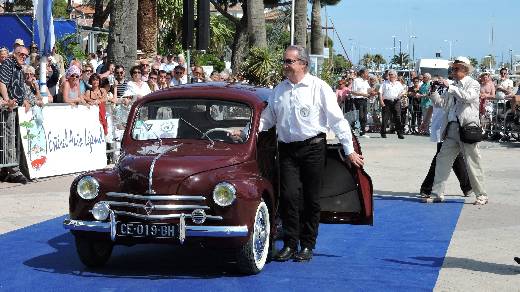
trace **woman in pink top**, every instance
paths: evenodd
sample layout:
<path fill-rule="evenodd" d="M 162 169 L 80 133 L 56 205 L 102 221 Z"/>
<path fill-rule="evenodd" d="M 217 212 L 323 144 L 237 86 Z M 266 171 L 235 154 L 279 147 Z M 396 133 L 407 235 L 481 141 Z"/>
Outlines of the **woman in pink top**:
<path fill-rule="evenodd" d="M 348 87 L 346 86 L 346 82 L 344 79 L 340 79 L 338 82 L 338 86 L 336 90 L 337 102 L 341 105 L 345 100 L 348 94 L 350 93 Z"/>
<path fill-rule="evenodd" d="M 345 106 L 345 102 L 350 98 L 351 90 L 351 84 L 349 84 L 349 82 L 344 79 L 340 79 L 338 82 L 338 86 L 336 90 L 337 101 L 341 108 L 344 110 Z"/>

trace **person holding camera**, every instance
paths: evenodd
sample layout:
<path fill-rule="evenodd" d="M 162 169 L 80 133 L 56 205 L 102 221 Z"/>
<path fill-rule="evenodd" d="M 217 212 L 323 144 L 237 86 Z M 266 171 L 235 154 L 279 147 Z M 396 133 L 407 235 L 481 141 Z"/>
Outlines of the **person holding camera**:
<path fill-rule="evenodd" d="M 472 124 L 480 125 L 479 110 L 480 84 L 469 75 L 473 69 L 468 58 L 464 57 L 457 57 L 453 63 L 452 68 L 454 83 L 450 85 L 448 80 L 432 84 L 432 91 L 430 97 L 433 103 L 438 106 L 442 106 L 445 111 L 443 115 L 440 133 L 444 140 L 436 160 L 435 175 L 432 190 L 432 195 L 428 198 L 424 198 L 423 202 L 430 203 L 440 202 L 444 201 L 444 194 L 445 186 L 454 162 L 460 151 L 463 155 L 471 187 L 476 196 L 475 205 L 484 205 L 488 203 L 488 197 L 484 187 L 484 178 L 478 146 L 479 142 L 469 143 L 464 142 L 461 138 L 461 134 L 465 127 Z M 441 94 L 437 91 L 439 87 L 446 87 Z"/>

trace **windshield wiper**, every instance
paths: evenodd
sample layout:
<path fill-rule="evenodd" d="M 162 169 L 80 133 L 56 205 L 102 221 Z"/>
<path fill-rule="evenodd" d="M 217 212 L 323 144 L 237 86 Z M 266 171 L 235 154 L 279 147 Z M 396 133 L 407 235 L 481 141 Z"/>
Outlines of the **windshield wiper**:
<path fill-rule="evenodd" d="M 201 134 L 201 138 L 202 138 L 206 137 L 210 142 L 210 146 L 213 146 L 215 142 L 207 135 L 198 128 L 183 118 L 181 116 L 180 120 L 184 121 L 184 122 L 197 131 Z"/>

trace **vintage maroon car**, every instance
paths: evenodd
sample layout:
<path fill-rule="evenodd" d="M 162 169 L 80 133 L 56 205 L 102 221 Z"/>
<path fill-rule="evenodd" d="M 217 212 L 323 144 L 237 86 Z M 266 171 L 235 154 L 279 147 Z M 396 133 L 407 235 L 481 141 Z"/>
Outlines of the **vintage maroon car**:
<path fill-rule="evenodd" d="M 136 243 L 203 244 L 207 246 L 236 248 L 238 269 L 244 273 L 253 274 L 261 271 L 273 246 L 278 201 L 277 144 L 274 130 L 258 133 L 260 115 L 272 90 L 236 84 L 210 83 L 183 86 L 150 94 L 133 105 L 122 142 L 121 154 L 114 168 L 82 174 L 72 183 L 69 202 L 70 217 L 64 221 L 64 227 L 73 233 L 78 254 L 82 262 L 89 267 L 101 266 L 107 262 L 115 244 L 131 245 Z M 362 169 L 350 167 L 343 159 L 341 146 L 332 141 L 328 148 L 327 161 L 322 196 L 322 222 L 337 223 L 372 224 L 373 215 L 372 186 L 370 178 Z M 231 139 L 229 133 L 236 129 L 245 129 L 246 136 L 240 141 Z M 355 139 L 355 150 L 360 153 L 359 145 Z"/>

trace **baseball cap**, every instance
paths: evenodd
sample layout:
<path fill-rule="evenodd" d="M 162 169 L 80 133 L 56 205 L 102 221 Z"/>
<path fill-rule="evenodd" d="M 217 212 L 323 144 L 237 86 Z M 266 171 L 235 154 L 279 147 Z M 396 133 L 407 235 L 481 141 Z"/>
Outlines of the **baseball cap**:
<path fill-rule="evenodd" d="M 470 60 L 466 57 L 462 56 L 457 57 L 454 61 L 454 63 L 464 63 L 468 65 L 472 65 L 471 64 Z"/>
<path fill-rule="evenodd" d="M 24 46 L 25 46 L 24 43 L 25 42 L 21 39 L 16 39 L 14 43 L 15 45 Z"/>

